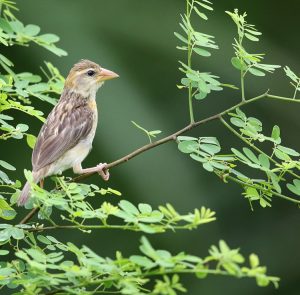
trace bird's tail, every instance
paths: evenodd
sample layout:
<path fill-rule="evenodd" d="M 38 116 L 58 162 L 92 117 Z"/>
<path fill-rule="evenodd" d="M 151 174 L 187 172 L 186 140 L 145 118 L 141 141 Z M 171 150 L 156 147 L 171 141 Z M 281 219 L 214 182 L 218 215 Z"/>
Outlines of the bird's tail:
<path fill-rule="evenodd" d="M 17 202 L 18 206 L 24 206 L 27 201 L 29 197 L 30 190 L 31 186 L 30 188 L 30 183 L 27 181 L 23 188 L 23 189 L 19 197 Z"/>
<path fill-rule="evenodd" d="M 24 186 L 20 195 L 17 202 L 18 206 L 24 206 L 25 204 L 28 200 L 30 196 L 30 191 L 31 187 L 29 182 L 27 181 Z M 35 183 L 39 182 L 40 178 L 40 173 L 34 172 L 33 173 L 33 179 Z"/>

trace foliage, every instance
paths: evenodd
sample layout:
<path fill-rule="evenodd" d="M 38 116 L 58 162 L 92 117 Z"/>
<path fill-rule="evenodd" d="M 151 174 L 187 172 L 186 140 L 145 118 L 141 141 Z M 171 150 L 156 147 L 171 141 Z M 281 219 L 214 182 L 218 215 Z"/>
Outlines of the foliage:
<path fill-rule="evenodd" d="M 250 254 L 247 261 L 238 248 L 231 248 L 222 240 L 208 250 L 208 255 L 200 257 L 182 252 L 174 254 L 167 250 L 154 248 L 146 235 L 162 233 L 168 231 L 193 230 L 216 220 L 215 212 L 202 206 L 182 215 L 171 203 L 154 208 L 149 204 L 141 203 L 137 205 L 120 198 L 122 193 L 111 188 L 104 189 L 90 183 L 84 184 L 65 177 L 53 177 L 54 188 L 49 192 L 35 184 L 30 171 L 25 170 L 25 176 L 32 186 L 32 195 L 25 208 L 39 210 L 39 220 L 24 224 L 15 221 L 18 211 L 15 206 L 22 184 L 20 180 L 13 179 L 10 172 L 15 170 L 14 165 L 0 159 L 0 216 L 4 221 L 0 226 L 1 261 L 0 266 L 0 287 L 6 294 L 9 287 L 14 294 L 91 294 L 108 293 L 131 294 L 174 294 L 187 291 L 180 280 L 180 274 L 191 274 L 202 280 L 210 274 L 255 279 L 258 286 L 278 285 L 279 278 L 268 275 L 266 267 L 260 265 L 260 261 L 256 254 Z M 220 82 L 220 76 L 207 72 L 201 72 L 192 65 L 193 56 L 208 58 L 218 48 L 214 36 L 196 31 L 191 19 L 207 21 L 207 13 L 213 10 L 211 1 L 205 0 L 186 0 L 186 12 L 181 17 L 180 27 L 184 33 L 174 33 L 182 45 L 176 47 L 186 53 L 186 62 L 180 62 L 180 70 L 183 74 L 179 88 L 187 91 L 190 124 L 183 129 L 165 138 L 152 142 L 160 130 L 149 131 L 132 121 L 135 126 L 146 134 L 150 143 L 139 149 L 143 151 L 168 141 L 176 139 L 179 151 L 200 163 L 202 168 L 216 175 L 224 182 L 233 181 L 242 187 L 242 195 L 249 201 L 251 209 L 256 202 L 262 207 L 271 207 L 274 196 L 299 204 L 300 188 L 300 154 L 282 142 L 280 126 L 274 125 L 271 134 L 263 131 L 263 122 L 242 110 L 243 106 L 264 98 L 280 100 L 299 104 L 298 94 L 300 79 L 288 66 L 283 68 L 294 89 L 293 97 L 282 97 L 266 93 L 246 100 L 245 81 L 247 73 L 259 77 L 280 67 L 263 63 L 263 54 L 249 54 L 244 45 L 244 40 L 258 42 L 261 34 L 254 26 L 246 22 L 246 13 L 241 14 L 236 10 L 227 13 L 237 26 L 237 34 L 233 46 L 235 56 L 231 60 L 232 66 L 240 71 L 241 85 L 241 101 L 223 112 L 199 121 L 194 120 L 193 104 L 208 98 L 213 91 L 222 91 L 224 87 L 238 88 L 232 85 Z M 56 67 L 46 61 L 42 76 L 27 72 L 15 73 L 13 62 L 0 53 L 0 140 L 25 139 L 32 149 L 36 138 L 30 131 L 29 126 L 21 122 L 15 122 L 14 113 L 19 111 L 44 122 L 44 114 L 35 107 L 36 100 L 54 105 L 63 85 L 64 79 Z M 126 257 L 118 250 L 113 258 L 103 257 L 85 246 L 79 247 L 68 241 L 60 241 L 48 232 L 76 230 L 83 235 L 96 230 L 121 230 L 141 232 L 140 253 Z M 34 43 L 59 56 L 66 55 L 65 51 L 55 46 L 59 38 L 52 34 L 40 34 L 40 27 L 30 24 L 25 26 L 13 13 L 15 6 L 12 1 L 0 0 L 1 9 L 0 24 L 0 43 L 4 46 L 27 46 Z M 244 146 L 233 146 L 223 153 L 220 140 L 213 136 L 192 137 L 181 134 L 211 120 L 219 120 Z M 255 177 L 247 175 L 249 170 L 244 168 L 253 168 Z M 53 212 L 59 212 L 60 218 L 55 217 Z"/>
<path fill-rule="evenodd" d="M 59 94 L 62 89 L 64 80 L 57 69 L 49 62 L 45 63 L 46 69 L 44 70 L 46 81 L 42 83 L 42 76 L 27 72 L 17 73 L 13 70 L 14 64 L 4 55 L 0 53 L 0 65 L 2 69 L 0 73 L 0 128 L 1 132 L 0 137 L 1 140 L 16 139 L 22 139 L 25 135 L 28 145 L 32 148 L 35 142 L 36 137 L 29 132 L 29 125 L 22 123 L 13 123 L 14 118 L 11 114 L 12 110 L 23 112 L 44 122 L 43 113 L 32 106 L 32 99 L 36 98 L 54 105 L 56 103 L 56 99 L 52 97 L 52 94 Z M 12 12 L 16 7 L 12 1 L 5 0 L 1 0 L 0 31 L 0 43 L 5 46 L 16 46 L 14 45 L 27 46 L 33 42 L 43 47 L 60 56 L 67 54 L 63 50 L 58 48 L 55 44 L 59 39 L 56 35 L 48 34 L 38 35 L 40 30 L 38 26 L 29 24 L 25 26 Z M 14 166 L 0 159 L 0 187 L 9 189 L 10 192 L 0 192 L 1 201 L 0 216 L 6 219 L 15 216 L 15 212 L 8 204 L 2 194 L 18 193 L 21 183 L 19 180 L 11 180 L 7 174 L 6 170 L 15 170 Z"/>
<path fill-rule="evenodd" d="M 18 260 L 14 260 L 4 265 L 1 274 L 1 284 L 7 284 L 12 288 L 20 285 L 24 287 L 24 294 L 41 294 L 42 290 L 53 290 L 58 294 L 66 292 L 70 294 L 93 294 L 97 291 L 117 290 L 122 294 L 174 294 L 178 291 L 186 291 L 180 282 L 178 273 L 192 273 L 201 280 L 209 274 L 224 274 L 236 277 L 255 277 L 259 286 L 266 286 L 271 282 L 276 286 L 278 281 L 277 277 L 269 277 L 265 274 L 266 268 L 259 265 L 259 261 L 255 253 L 249 256 L 250 266 L 244 266 L 245 259 L 237 249 L 230 249 L 224 241 L 219 241 L 219 247 L 213 245 L 209 251 L 209 255 L 202 258 L 182 252 L 173 256 L 169 251 L 155 249 L 146 237 L 142 236 L 140 247 L 141 254 L 125 257 L 118 251 L 113 259 L 99 256 L 86 246 L 80 248 L 70 242 L 62 243 L 52 236 L 36 235 L 29 235 L 24 239 L 28 246 L 16 250 L 15 254 Z M 73 260 L 68 260 L 64 257 L 68 252 L 74 256 Z M 159 277 L 154 284 L 153 277 Z M 35 278 L 29 283 L 28 278 Z M 8 253 L 1 252 L 3 256 Z"/>
<path fill-rule="evenodd" d="M 286 67 L 285 65 L 284 70 L 287 76 L 291 81 L 290 84 L 294 87 L 295 91 L 294 92 L 293 99 L 295 99 L 298 91 L 300 91 L 300 77 L 298 77 L 287 65 Z"/>

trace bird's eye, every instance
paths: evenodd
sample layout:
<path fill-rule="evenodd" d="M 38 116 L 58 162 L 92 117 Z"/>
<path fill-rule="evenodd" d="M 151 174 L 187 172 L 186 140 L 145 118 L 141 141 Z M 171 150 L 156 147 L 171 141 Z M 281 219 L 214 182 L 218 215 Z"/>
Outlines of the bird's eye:
<path fill-rule="evenodd" d="M 90 70 L 87 72 L 88 77 L 89 76 L 94 76 L 95 72 L 96 71 Z"/>

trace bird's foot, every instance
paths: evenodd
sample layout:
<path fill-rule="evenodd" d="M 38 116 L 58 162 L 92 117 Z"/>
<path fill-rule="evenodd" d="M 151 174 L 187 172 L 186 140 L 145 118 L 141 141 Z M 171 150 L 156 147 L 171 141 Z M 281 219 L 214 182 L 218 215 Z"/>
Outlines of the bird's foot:
<path fill-rule="evenodd" d="M 96 166 L 97 170 L 96 170 L 101 177 L 102 177 L 104 181 L 108 181 L 110 176 L 108 169 L 106 168 L 107 164 L 108 163 L 101 163 Z"/>

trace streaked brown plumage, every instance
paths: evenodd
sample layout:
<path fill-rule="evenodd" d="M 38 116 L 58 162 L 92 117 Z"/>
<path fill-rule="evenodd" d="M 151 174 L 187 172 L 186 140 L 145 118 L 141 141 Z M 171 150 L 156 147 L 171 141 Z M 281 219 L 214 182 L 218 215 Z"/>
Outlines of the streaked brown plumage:
<path fill-rule="evenodd" d="M 108 180 L 109 174 L 104 172 L 105 168 L 105 164 L 100 164 L 93 168 L 82 169 L 81 163 L 88 154 L 92 147 L 92 143 L 95 133 L 98 121 L 97 107 L 95 98 L 97 90 L 103 85 L 104 81 L 118 77 L 115 73 L 102 68 L 97 64 L 88 60 L 82 60 L 73 66 L 65 82 L 64 89 L 58 103 L 50 113 L 46 121 L 42 127 L 38 136 L 37 141 L 32 154 L 32 171 L 34 180 L 36 183 L 48 176 L 62 173 L 65 169 L 73 168 L 74 173 L 79 173 L 98 172 L 102 176 L 104 180 Z M 30 191 L 30 185 L 27 181 L 18 200 L 18 205 L 24 205 L 28 199 Z"/>

